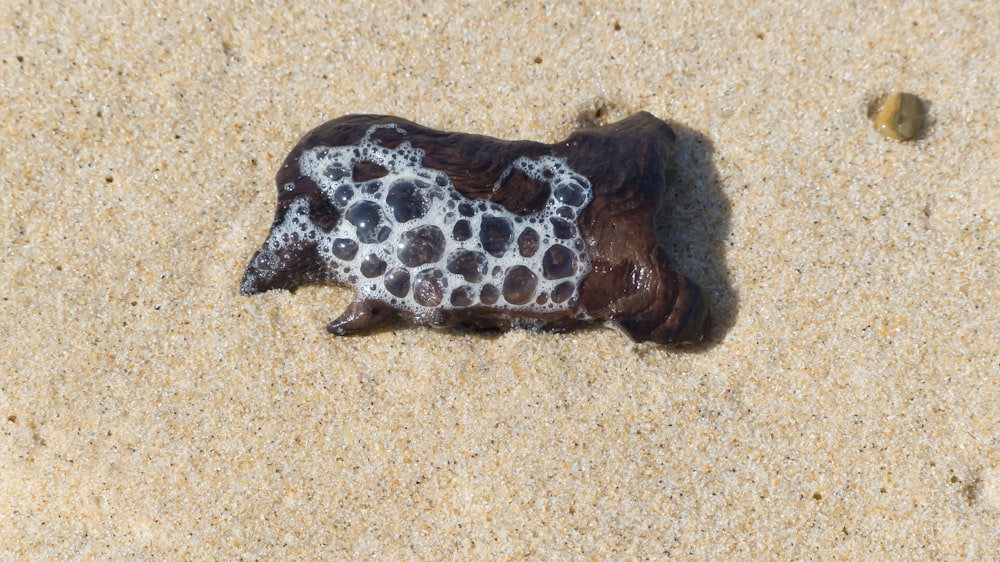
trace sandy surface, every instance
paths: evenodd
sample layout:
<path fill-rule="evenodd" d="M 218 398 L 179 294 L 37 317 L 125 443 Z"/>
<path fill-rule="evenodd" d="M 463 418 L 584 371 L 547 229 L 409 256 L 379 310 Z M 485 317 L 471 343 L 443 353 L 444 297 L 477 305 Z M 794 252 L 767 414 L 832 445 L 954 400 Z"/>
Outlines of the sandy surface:
<path fill-rule="evenodd" d="M 317 5 L 193 9 L 186 3 L 117 7 L 68 1 L 58 8 L 11 0 L 0 4 L 0 336 L 0 558 L 293 559 L 987 559 L 1000 553 L 1000 147 L 1000 3 L 905 3 L 889 11 L 872 4 L 759 3 L 759 7 L 598 3 L 544 8 L 525 2 Z M 353 112 L 391 113 L 438 128 L 549 142 L 562 138 L 581 120 L 611 121 L 642 109 L 669 120 L 679 133 L 666 238 L 679 268 L 707 288 L 716 319 L 709 344 L 689 350 L 635 346 L 611 328 L 564 335 L 517 332 L 495 335 L 403 328 L 342 340 L 322 329 L 352 297 L 350 290 L 319 287 L 247 298 L 237 292 L 243 266 L 266 233 L 273 215 L 275 170 L 301 134 L 330 118 Z M 867 110 L 873 101 L 898 89 L 929 100 L 931 122 L 916 142 L 900 143 L 875 134 Z"/>

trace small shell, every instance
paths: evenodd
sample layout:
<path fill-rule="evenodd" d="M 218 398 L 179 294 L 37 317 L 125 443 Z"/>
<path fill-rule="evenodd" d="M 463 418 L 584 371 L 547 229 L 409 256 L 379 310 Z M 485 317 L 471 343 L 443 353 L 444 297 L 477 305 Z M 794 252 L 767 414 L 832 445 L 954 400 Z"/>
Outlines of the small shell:
<path fill-rule="evenodd" d="M 917 136 L 923 126 L 927 112 L 924 104 L 920 98 L 913 94 L 897 92 L 891 95 L 885 102 L 875 118 L 875 128 L 882 134 L 896 140 L 910 140 Z"/>

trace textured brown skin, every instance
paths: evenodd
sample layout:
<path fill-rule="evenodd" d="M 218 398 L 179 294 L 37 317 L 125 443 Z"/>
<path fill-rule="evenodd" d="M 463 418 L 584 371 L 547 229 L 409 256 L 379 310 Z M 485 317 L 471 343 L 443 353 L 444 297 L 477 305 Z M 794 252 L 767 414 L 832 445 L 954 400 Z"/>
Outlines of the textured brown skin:
<path fill-rule="evenodd" d="M 391 148 L 406 140 L 426 152 L 422 166 L 447 173 L 458 191 L 470 199 L 492 199 L 518 215 L 540 210 L 548 197 L 548 188 L 515 173 L 496 191 L 493 184 L 517 157 L 564 156 L 572 169 L 588 178 L 593 188 L 593 200 L 581 213 L 578 224 L 592 263 L 592 272 L 582 281 L 576 305 L 595 321 L 612 321 L 634 340 L 667 343 L 697 342 L 703 338 L 709 312 L 701 288 L 671 268 L 669 259 L 654 235 L 654 217 L 665 185 L 666 161 L 675 136 L 668 125 L 645 111 L 604 127 L 575 130 L 565 141 L 550 145 L 529 141 L 507 141 L 476 135 L 436 131 L 393 116 L 351 115 L 330 121 L 308 133 L 290 153 L 277 175 L 278 195 L 275 224 L 279 224 L 292 201 L 307 196 L 317 218 L 332 223 L 340 218 L 310 179 L 299 175 L 298 159 L 303 150 L 317 146 L 357 145 L 371 126 L 394 122 L 407 131 L 405 136 L 392 128 L 380 129 L 372 136 Z M 480 306 L 456 309 L 439 308 L 418 317 L 395 310 L 387 302 L 355 301 L 328 329 L 342 335 L 362 332 L 398 316 L 413 324 L 448 326 L 460 324 L 503 329 L 521 325 L 561 331 L 585 324 L 573 311 L 546 314 L 530 313 Z M 244 276 L 243 293 L 253 294 L 274 289 L 292 289 L 307 283 L 332 283 L 332 279 L 312 246 L 281 257 L 286 264 L 278 274 L 264 281 L 256 277 L 252 259 Z M 289 182 L 296 186 L 289 192 L 280 188 Z"/>

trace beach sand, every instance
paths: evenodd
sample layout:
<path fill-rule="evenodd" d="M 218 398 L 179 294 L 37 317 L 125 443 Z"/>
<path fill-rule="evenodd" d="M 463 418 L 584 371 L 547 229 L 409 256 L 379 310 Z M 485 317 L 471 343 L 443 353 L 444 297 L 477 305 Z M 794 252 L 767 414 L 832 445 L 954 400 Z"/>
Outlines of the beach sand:
<path fill-rule="evenodd" d="M 532 559 L 988 559 L 1000 552 L 1000 146 L 995 127 L 1000 104 L 1000 3 L 903 2 L 892 8 L 838 3 L 566 3 L 309 3 L 295 7 L 11 2 L 0 4 L 0 335 L 0 559 Z M 350 289 L 318 286 L 245 298 L 238 291 L 243 268 L 268 231 L 274 212 L 274 175 L 289 149 L 312 127 L 347 113 L 389 113 L 440 129 L 554 143 L 581 124 L 609 123 L 643 109 L 668 121 L 678 133 L 661 232 L 678 269 L 705 287 L 714 316 L 708 342 L 687 349 L 636 345 L 616 330 L 600 327 L 567 333 L 445 331 L 401 326 L 360 337 L 337 338 L 323 329 L 354 296 Z M 913 92 L 929 103 L 929 122 L 916 140 L 902 143 L 877 134 L 869 113 L 893 91 Z"/>

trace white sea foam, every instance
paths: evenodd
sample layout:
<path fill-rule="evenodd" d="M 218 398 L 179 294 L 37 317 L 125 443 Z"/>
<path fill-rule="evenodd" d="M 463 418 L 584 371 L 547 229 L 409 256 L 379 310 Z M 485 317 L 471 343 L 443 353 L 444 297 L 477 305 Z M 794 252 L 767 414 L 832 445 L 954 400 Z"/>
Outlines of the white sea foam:
<path fill-rule="evenodd" d="M 317 184 L 341 216 L 328 232 L 313 223 L 306 197 L 293 201 L 281 224 L 274 227 L 266 245 L 275 253 L 289 245 L 315 242 L 320 255 L 338 282 L 354 286 L 360 299 L 374 298 L 418 315 L 437 308 L 451 309 L 474 306 L 547 313 L 572 309 L 582 280 L 590 272 L 591 263 L 577 226 L 578 213 L 593 199 L 590 181 L 570 168 L 564 157 L 517 158 L 493 186 L 496 191 L 516 168 L 535 181 L 549 185 L 549 196 L 541 211 L 520 216 L 489 200 L 469 200 L 458 192 L 447 174 L 423 166 L 424 152 L 405 141 L 392 149 L 370 138 L 378 128 L 391 127 L 404 134 L 406 129 L 396 124 L 371 127 L 358 145 L 330 147 L 319 146 L 303 151 L 299 160 L 300 172 Z M 352 179 L 355 164 L 372 162 L 388 171 L 384 176 L 362 182 Z M 519 237 L 532 238 L 531 231 L 536 232 L 536 251 L 525 256 L 520 249 Z"/>

